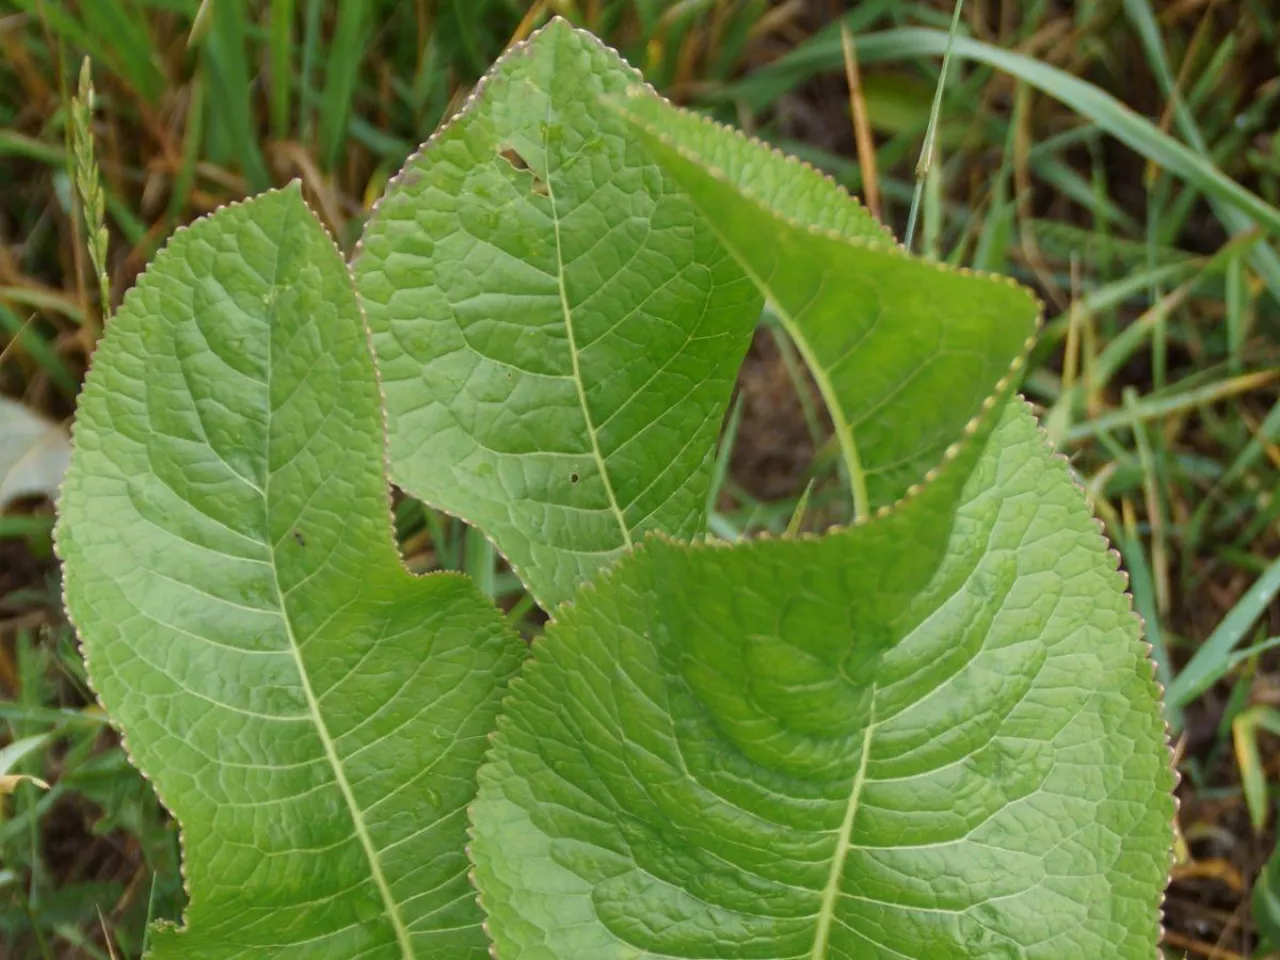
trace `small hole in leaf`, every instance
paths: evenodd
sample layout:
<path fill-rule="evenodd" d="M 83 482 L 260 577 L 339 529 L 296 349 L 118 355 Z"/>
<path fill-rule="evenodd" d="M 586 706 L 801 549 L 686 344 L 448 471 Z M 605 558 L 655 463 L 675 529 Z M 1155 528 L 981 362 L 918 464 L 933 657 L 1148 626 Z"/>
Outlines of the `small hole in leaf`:
<path fill-rule="evenodd" d="M 508 162 L 513 167 L 518 170 L 529 170 L 530 168 L 528 163 L 518 151 L 511 147 L 507 147 L 499 152 L 499 156 Z"/>
<path fill-rule="evenodd" d="M 505 147 L 497 154 L 516 170 L 530 172 L 532 181 L 531 188 L 532 192 L 542 196 L 548 196 L 549 192 L 546 183 L 532 171 L 531 167 L 521 154 L 514 147 Z"/>

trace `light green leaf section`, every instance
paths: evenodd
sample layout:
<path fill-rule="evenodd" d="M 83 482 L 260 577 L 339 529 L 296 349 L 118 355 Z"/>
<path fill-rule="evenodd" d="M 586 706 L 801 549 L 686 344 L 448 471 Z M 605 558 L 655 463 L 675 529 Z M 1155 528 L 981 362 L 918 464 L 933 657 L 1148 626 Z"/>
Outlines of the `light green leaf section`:
<path fill-rule="evenodd" d="M 560 611 L 509 696 L 473 813 L 472 853 L 497 956 L 507 960 L 659 958 L 841 960 L 1151 960 L 1158 936 L 1159 904 L 1169 864 L 1173 784 L 1152 672 L 1115 563 L 1062 459 L 1053 457 L 1026 406 L 1014 400 L 918 494 L 881 518 L 816 539 L 687 546 L 652 537 Z"/>
<path fill-rule="evenodd" d="M 975 275 L 908 257 L 865 209 L 832 181 L 811 168 L 728 129 L 636 91 L 609 103 L 630 121 L 652 155 L 688 193 L 722 241 L 771 302 L 813 374 L 832 417 L 859 517 L 896 501 L 934 467 L 1026 351 L 1038 321 L 1039 307 L 1028 291 L 1003 278 Z"/>
<path fill-rule="evenodd" d="M 651 529 L 686 538 L 701 533 L 715 442 L 742 356 L 759 315 L 760 296 L 680 189 L 655 165 L 628 124 L 602 101 L 639 84 L 639 75 L 589 35 L 558 19 L 497 62 L 465 109 L 406 164 L 369 222 L 353 267 L 370 320 L 387 401 L 392 479 L 408 492 L 485 530 L 544 607 L 550 608 Z"/>
<path fill-rule="evenodd" d="M 450 574 L 416 579 L 401 566 L 390 530 L 377 385 L 365 330 L 347 268 L 294 186 L 221 211 L 178 234 L 148 269 L 107 329 L 79 404 L 73 457 L 61 500 L 56 542 L 64 561 L 66 601 L 103 703 L 124 732 L 130 752 L 182 825 L 189 900 L 185 929 L 154 930 L 150 958 L 273 958 L 324 960 L 487 957 L 486 940 L 466 875 L 464 811 L 505 682 L 523 659 L 521 646 L 468 581 Z"/>

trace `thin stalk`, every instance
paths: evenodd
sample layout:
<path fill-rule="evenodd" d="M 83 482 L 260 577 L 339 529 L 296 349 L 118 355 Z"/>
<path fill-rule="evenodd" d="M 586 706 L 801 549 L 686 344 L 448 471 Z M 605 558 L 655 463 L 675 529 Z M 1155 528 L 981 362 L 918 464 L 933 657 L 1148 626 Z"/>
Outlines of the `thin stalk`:
<path fill-rule="evenodd" d="M 954 39 L 957 33 L 964 0 L 956 0 L 946 47 L 944 51 L 938 82 L 936 86 L 923 146 L 915 171 L 916 180 L 904 242 L 907 249 L 911 249 L 927 174 L 933 162 L 936 145 L 936 134 Z"/>

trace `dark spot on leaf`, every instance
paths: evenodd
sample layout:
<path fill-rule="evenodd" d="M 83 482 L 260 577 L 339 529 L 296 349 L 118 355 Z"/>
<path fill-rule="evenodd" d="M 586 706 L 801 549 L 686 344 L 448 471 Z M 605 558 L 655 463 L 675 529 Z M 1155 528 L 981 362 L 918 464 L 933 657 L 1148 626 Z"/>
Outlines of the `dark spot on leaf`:
<path fill-rule="evenodd" d="M 296 543 L 301 547 L 305 547 L 306 541 L 302 533 L 297 530 L 293 530 L 292 536 Z"/>
<path fill-rule="evenodd" d="M 572 473 L 570 479 L 572 483 L 576 484 L 579 480 L 579 476 L 577 472 Z"/>

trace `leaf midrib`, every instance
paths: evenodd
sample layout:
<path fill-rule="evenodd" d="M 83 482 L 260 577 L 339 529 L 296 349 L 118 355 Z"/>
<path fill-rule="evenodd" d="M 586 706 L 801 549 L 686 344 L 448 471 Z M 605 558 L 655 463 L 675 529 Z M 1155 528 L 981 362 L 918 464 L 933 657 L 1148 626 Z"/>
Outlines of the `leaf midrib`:
<path fill-rule="evenodd" d="M 269 548 L 272 583 L 289 646 L 289 650 L 299 675 L 308 711 L 352 820 L 353 826 L 369 865 L 372 879 L 383 902 L 384 910 L 405 960 L 413 960 L 415 954 L 406 926 L 382 869 L 378 855 L 331 735 L 327 728 L 310 680 L 286 605 L 284 592 L 281 588 L 275 546 L 273 542 Z M 272 352 L 272 328 L 275 323 L 279 291 L 280 245 L 287 234 L 287 213 L 282 219 L 271 286 L 271 312 L 268 318 L 266 353 L 268 418 L 265 447 L 266 476 L 263 487 L 265 526 L 270 531 L 271 504 L 270 487 L 273 474 L 271 467 L 271 399 L 274 370 Z"/>
<path fill-rule="evenodd" d="M 873 684 L 870 694 L 872 709 L 864 735 L 859 766 L 852 783 L 843 821 L 839 830 L 827 882 L 823 890 L 814 942 L 810 956 L 811 960 L 826 960 L 831 929 L 840 892 L 840 885 L 851 846 L 852 831 L 866 779 L 867 769 L 875 727 L 874 702 L 876 691 Z"/>
<path fill-rule="evenodd" d="M 567 336 L 573 379 L 595 463 L 602 479 L 610 508 L 618 524 L 626 548 L 633 546 L 632 537 L 612 484 L 606 463 L 600 448 L 597 431 L 588 403 L 582 376 L 573 322 L 573 312 L 568 300 L 565 278 L 565 269 L 561 237 L 561 226 L 551 172 L 549 152 L 549 143 L 552 115 L 552 100 L 548 94 L 546 116 L 543 126 L 542 145 L 543 149 L 544 177 L 554 234 L 558 290 Z M 554 62 L 551 73 L 555 74 Z"/>

